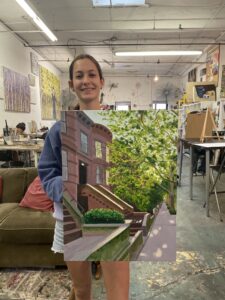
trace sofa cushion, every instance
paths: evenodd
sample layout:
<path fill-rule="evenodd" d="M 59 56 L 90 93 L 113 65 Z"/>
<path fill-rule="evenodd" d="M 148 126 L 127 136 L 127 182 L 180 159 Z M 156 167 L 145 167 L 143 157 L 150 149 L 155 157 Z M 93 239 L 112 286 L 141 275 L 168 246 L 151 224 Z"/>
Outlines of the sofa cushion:
<path fill-rule="evenodd" d="M 19 206 L 23 207 L 27 207 L 35 209 L 42 211 L 53 211 L 53 201 L 50 199 L 49 199 L 47 195 L 44 191 L 42 187 L 41 181 L 39 176 L 37 176 L 28 188 L 26 193 L 19 205 Z"/>
<path fill-rule="evenodd" d="M 1 224 L 6 217 L 8 217 L 8 216 L 12 211 L 18 207 L 18 203 L 4 203 L 0 204 L 0 226 Z"/>
<path fill-rule="evenodd" d="M 55 221 L 50 212 L 42 212 L 28 208 L 23 208 L 18 206 L 14 209 L 8 215 L 0 224 L 0 242 L 4 243 L 19 244 L 51 244 L 53 240 Z"/>
<path fill-rule="evenodd" d="M 17 202 L 18 203 L 22 199 L 25 192 L 26 184 L 26 173 L 25 169 L 13 168 L 8 168 L 6 169 L 1 169 L 0 172 L 1 177 L 2 175 L 3 181 L 3 186 L 2 203 L 13 203 Z"/>

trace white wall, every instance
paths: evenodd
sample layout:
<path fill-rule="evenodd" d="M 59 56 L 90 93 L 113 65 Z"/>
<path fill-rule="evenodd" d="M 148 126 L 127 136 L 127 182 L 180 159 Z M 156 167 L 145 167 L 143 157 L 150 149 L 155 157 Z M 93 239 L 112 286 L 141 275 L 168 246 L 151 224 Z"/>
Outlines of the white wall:
<path fill-rule="evenodd" d="M 32 96 L 31 102 L 35 102 L 37 104 L 31 104 L 31 113 L 26 113 L 6 112 L 4 109 L 4 99 L 3 76 L 3 66 L 26 76 L 31 73 L 30 52 L 35 52 L 30 48 L 24 47 L 23 43 L 16 39 L 12 34 L 8 33 L 1 33 L 0 36 L 0 95 L 0 134 L 2 134 L 2 128 L 5 127 L 5 120 L 7 120 L 9 127 L 15 127 L 18 122 L 22 122 L 26 123 L 28 129 L 28 124 L 31 120 L 35 120 L 38 126 L 43 125 L 51 127 L 50 126 L 55 122 L 51 121 L 41 120 L 40 92 L 39 83 L 39 77 L 35 75 L 35 87 L 31 88 L 31 92 Z M 50 64 L 46 62 L 41 62 L 41 64 L 48 69 L 57 76 L 61 75 L 60 71 Z M 35 53 L 39 59 L 43 59 L 36 53 Z M 26 132 L 30 132 L 27 129 Z"/>

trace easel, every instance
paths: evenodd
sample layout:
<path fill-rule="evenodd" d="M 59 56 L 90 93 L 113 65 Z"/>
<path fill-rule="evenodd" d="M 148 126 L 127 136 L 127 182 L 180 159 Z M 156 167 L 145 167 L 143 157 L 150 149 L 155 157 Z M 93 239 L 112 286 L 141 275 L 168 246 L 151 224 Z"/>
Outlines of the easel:
<path fill-rule="evenodd" d="M 218 140 L 220 140 L 220 136 L 219 136 L 215 122 L 213 117 L 212 112 L 210 108 L 207 108 L 205 117 L 202 131 L 200 137 L 200 142 L 204 142 L 205 139 L 210 138 L 218 138 Z M 216 136 L 207 136 L 206 133 L 210 128 L 211 133 L 214 130 L 216 134 Z"/>

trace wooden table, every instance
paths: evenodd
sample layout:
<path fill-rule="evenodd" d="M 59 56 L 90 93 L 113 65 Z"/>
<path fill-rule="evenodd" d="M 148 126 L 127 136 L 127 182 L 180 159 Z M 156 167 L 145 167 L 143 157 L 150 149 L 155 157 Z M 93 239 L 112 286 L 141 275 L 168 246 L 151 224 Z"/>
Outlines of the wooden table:
<path fill-rule="evenodd" d="M 23 151 L 28 152 L 29 159 L 29 164 L 31 167 L 31 155 L 29 154 L 33 153 L 34 157 L 34 166 L 37 167 L 38 163 L 38 159 L 40 154 L 42 150 L 44 145 L 36 144 L 26 144 L 18 143 L 20 144 L 6 145 L 0 145 L 0 151 L 7 151 L 5 150 L 14 151 Z"/>

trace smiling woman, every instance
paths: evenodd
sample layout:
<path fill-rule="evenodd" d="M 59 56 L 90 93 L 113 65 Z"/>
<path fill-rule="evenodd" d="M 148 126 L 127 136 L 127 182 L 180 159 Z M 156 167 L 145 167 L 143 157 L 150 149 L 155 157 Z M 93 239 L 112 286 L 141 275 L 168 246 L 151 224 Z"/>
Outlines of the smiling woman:
<path fill-rule="evenodd" d="M 99 98 L 100 91 L 104 85 L 104 80 L 101 69 L 99 65 L 96 60 L 92 57 L 88 55 L 79 55 L 72 63 L 69 71 L 70 75 L 69 87 L 74 91 L 75 91 L 79 99 L 80 109 L 84 110 L 86 109 L 90 110 L 91 109 L 100 109 L 100 105 Z"/>
<path fill-rule="evenodd" d="M 48 195 L 54 202 L 54 214 L 56 222 L 54 238 L 52 250 L 60 253 L 64 253 L 63 229 L 62 184 L 62 164 L 61 149 L 60 124 L 58 121 L 51 129 L 45 140 L 45 145 L 39 161 L 39 175 L 42 181 L 43 186 Z M 104 81 L 101 69 L 97 61 L 91 56 L 85 54 L 77 57 L 73 60 L 69 69 L 70 78 L 69 83 L 70 88 L 77 94 L 79 101 L 79 110 L 100 110 L 100 91 L 104 84 Z M 125 261 L 102 261 L 101 263 L 107 294 L 107 300 L 128 300 L 129 294 L 129 262 Z M 91 300 L 91 266 L 90 262 L 84 261 L 66 261 L 73 282 L 75 295 L 76 300 Z M 83 137 L 83 141 L 87 140 Z"/>

